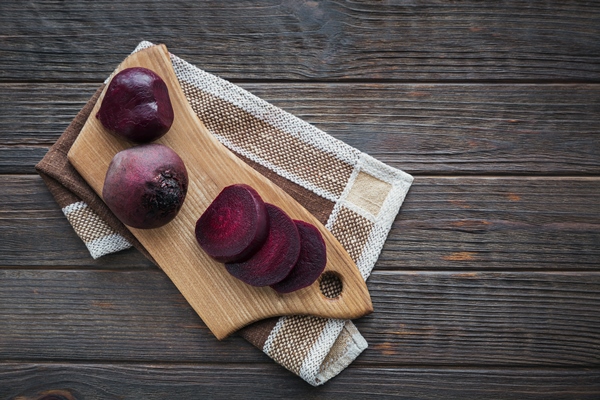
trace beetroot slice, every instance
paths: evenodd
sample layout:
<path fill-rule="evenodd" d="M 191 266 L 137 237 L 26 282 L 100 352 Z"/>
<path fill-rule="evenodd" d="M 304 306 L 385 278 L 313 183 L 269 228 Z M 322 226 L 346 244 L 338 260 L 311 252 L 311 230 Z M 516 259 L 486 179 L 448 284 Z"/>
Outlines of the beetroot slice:
<path fill-rule="evenodd" d="M 301 246 L 300 254 L 296 264 L 288 276 L 283 280 L 270 286 L 279 293 L 289 293 L 309 286 L 317 280 L 324 270 L 327 262 L 326 249 L 326 244 L 319 230 L 312 224 L 302 221 L 294 220 L 300 236 Z"/>
<path fill-rule="evenodd" d="M 230 274 L 248 284 L 254 286 L 268 286 L 283 280 L 290 272 L 298 260 L 300 249 L 300 237 L 295 224 L 285 212 L 276 206 L 266 203 L 270 227 L 268 236 L 262 247 L 247 261 L 239 263 L 226 263 L 225 267 Z"/>
<path fill-rule="evenodd" d="M 241 262 L 253 255 L 263 244 L 268 236 L 269 228 L 269 223 L 265 204 L 259 194 L 250 186 L 243 184 L 236 184 L 224 188 L 197 221 L 195 229 L 196 238 L 200 246 L 208 254 L 219 262 Z"/>

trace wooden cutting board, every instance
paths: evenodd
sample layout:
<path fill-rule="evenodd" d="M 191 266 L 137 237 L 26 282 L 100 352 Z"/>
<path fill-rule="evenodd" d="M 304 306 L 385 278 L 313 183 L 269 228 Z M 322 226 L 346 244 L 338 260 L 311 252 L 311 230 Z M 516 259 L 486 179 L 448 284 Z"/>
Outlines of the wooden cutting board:
<path fill-rule="evenodd" d="M 157 141 L 175 150 L 185 162 L 190 181 L 185 203 L 176 218 L 166 226 L 150 230 L 130 229 L 172 281 L 218 339 L 222 339 L 246 325 L 269 317 L 287 315 L 312 315 L 321 317 L 347 319 L 357 318 L 372 312 L 372 305 L 366 285 L 353 261 L 335 238 L 305 209 L 284 191 L 239 159 L 210 134 L 189 105 L 176 77 L 165 46 L 154 46 L 131 55 L 119 66 L 118 70 L 136 66 L 146 67 L 160 75 L 167 84 L 175 114 L 174 122 L 169 132 Z M 319 228 L 326 242 L 328 263 L 325 271 L 332 271 L 340 278 L 343 286 L 341 294 L 334 299 L 328 298 L 321 292 L 318 281 L 310 287 L 288 294 L 279 294 L 269 287 L 252 287 L 229 275 L 222 264 L 215 261 L 200 249 L 195 239 L 194 230 L 196 221 L 223 188 L 234 183 L 245 183 L 255 188 L 265 201 L 279 206 L 293 218 L 310 222 Z M 133 145 L 109 134 L 95 117 L 104 96 L 103 92 L 68 156 L 69 160 L 100 197 L 109 162 L 117 152 Z"/>

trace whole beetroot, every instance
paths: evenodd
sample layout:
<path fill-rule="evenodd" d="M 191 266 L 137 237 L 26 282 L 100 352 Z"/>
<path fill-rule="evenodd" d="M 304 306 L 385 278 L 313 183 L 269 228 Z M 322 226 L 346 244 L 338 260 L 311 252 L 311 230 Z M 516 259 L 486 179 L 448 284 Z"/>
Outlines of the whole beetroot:
<path fill-rule="evenodd" d="M 122 70 L 114 76 L 108 87 L 98 112 L 96 116 L 107 130 L 114 135 L 136 143 L 147 143 L 162 137 L 170 128 L 174 119 L 174 113 L 166 84 L 161 77 L 151 70 L 141 67 L 134 67 Z"/>
<path fill-rule="evenodd" d="M 133 228 L 146 229 L 157 228 L 166 224 L 175 218 L 181 208 L 186 196 L 188 185 L 188 177 L 186 168 L 180 157 L 169 147 L 159 144 L 145 144 L 126 149 L 116 154 L 109 165 L 104 184 L 102 194 L 104 201 L 115 215 L 125 224 Z"/>

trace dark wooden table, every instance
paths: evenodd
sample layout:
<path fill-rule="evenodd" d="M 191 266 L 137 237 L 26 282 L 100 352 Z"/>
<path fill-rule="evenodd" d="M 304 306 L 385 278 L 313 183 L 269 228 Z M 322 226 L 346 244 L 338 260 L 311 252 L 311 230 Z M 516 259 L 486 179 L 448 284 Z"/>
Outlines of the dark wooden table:
<path fill-rule="evenodd" d="M 0 399 L 44 399 L 326 398 L 361 399 L 390 397 L 428 399 L 557 398 L 600 399 L 600 3 L 591 1 L 239 1 L 0 1 Z M 413 174 L 416 178 L 368 284 L 376 312 L 355 322 L 371 346 L 344 372 L 322 387 L 314 388 L 276 364 L 238 336 L 218 343 L 163 273 L 134 249 L 93 261 L 33 168 L 108 74 L 142 40 L 165 43 L 172 52 L 202 68 L 234 82 L 380 160 Z"/>

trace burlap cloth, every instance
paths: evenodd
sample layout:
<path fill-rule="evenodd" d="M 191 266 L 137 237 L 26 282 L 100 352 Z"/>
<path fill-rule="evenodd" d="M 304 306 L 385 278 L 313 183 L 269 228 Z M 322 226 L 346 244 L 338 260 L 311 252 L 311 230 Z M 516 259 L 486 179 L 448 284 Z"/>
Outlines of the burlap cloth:
<path fill-rule="evenodd" d="M 410 175 L 382 163 L 239 87 L 195 67 L 171 54 L 171 60 L 180 83 L 191 106 L 212 134 L 239 157 L 290 194 L 323 223 L 347 250 L 366 279 L 370 274 L 413 179 Z M 351 321 L 325 319 L 306 316 L 290 316 L 260 321 L 237 332 L 274 360 L 312 385 L 321 385 L 342 371 L 367 347 L 367 343 Z M 134 246 L 151 260 L 147 252 L 129 231 L 112 213 L 69 163 L 66 155 L 89 115 L 102 89 L 102 85 L 36 167 L 70 223 L 86 245 L 92 257 L 96 258 Z M 152 46 L 150 42 L 141 42 L 135 51 Z"/>

